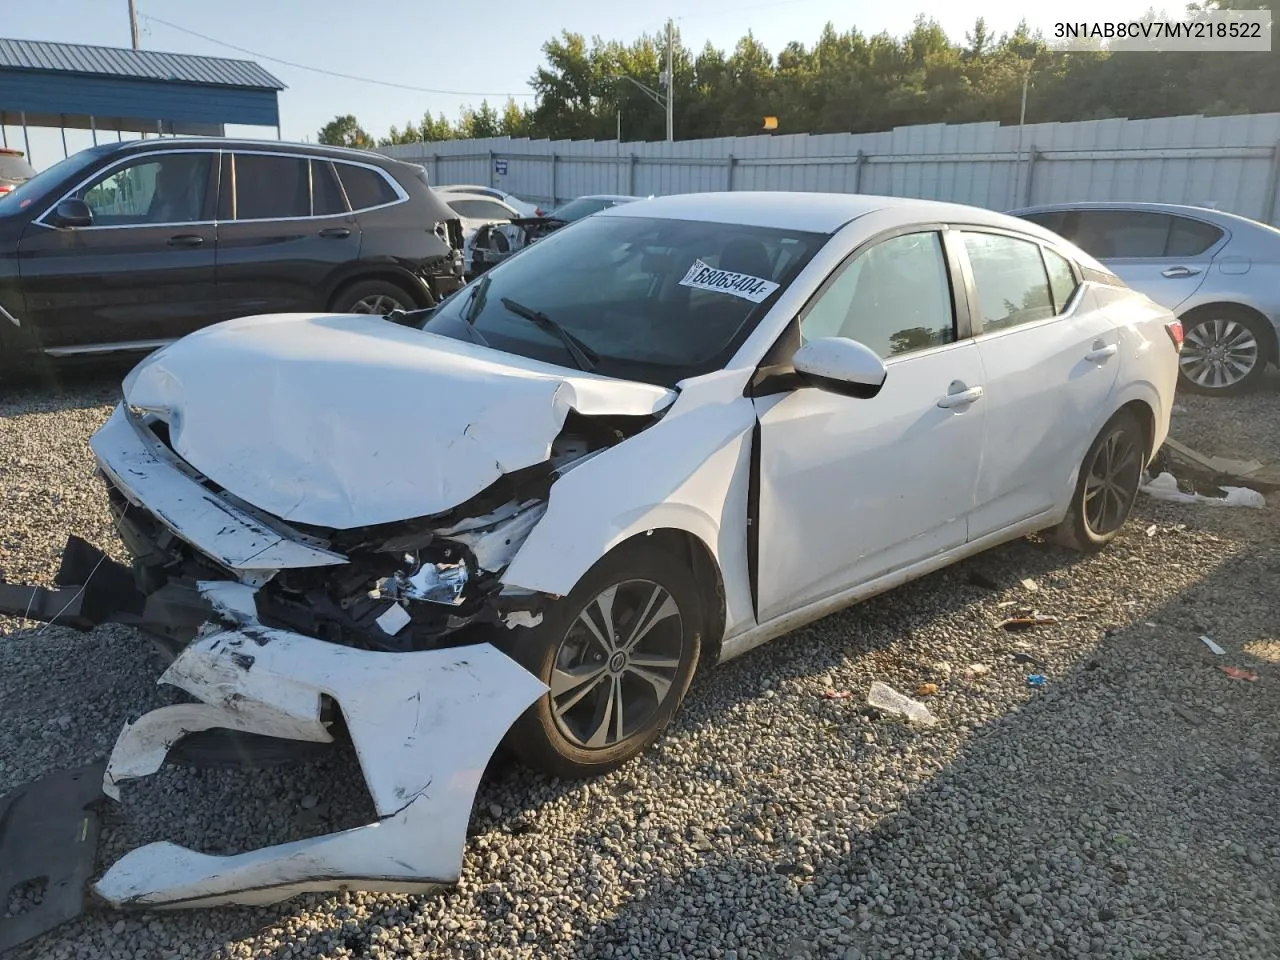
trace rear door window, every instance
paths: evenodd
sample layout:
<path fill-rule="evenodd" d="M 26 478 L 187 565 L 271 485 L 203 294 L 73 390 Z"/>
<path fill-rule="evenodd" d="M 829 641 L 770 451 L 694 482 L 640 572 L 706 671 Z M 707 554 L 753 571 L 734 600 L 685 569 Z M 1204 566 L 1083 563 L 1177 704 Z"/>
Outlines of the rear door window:
<path fill-rule="evenodd" d="M 314 216 L 328 216 L 339 215 L 346 212 L 346 205 L 338 178 L 331 162 L 325 160 L 313 159 L 309 162 L 311 166 L 312 194 L 312 212 Z"/>
<path fill-rule="evenodd" d="M 236 220 L 260 220 L 310 217 L 311 211 L 310 178 L 307 159 L 280 155 L 237 153 L 234 160 L 235 166 Z"/>
<path fill-rule="evenodd" d="M 1001 330 L 1050 318 L 1055 315 L 1049 279 L 1039 243 L 997 234 L 965 232 L 963 236 L 965 248 L 969 258 L 980 305 L 983 333 Z"/>

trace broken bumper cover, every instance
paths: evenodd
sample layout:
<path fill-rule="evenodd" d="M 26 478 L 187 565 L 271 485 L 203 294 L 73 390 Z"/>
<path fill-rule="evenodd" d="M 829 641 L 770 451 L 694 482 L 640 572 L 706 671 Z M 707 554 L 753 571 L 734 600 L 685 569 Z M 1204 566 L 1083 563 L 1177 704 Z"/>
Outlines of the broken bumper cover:
<path fill-rule="evenodd" d="M 337 645 L 292 632 L 264 627 L 255 620 L 252 588 L 219 581 L 200 585 L 219 616 L 169 667 L 159 681 L 185 690 L 200 702 L 159 708 L 123 728 L 107 764 L 102 790 L 117 798 L 120 782 L 157 772 L 170 749 L 186 735 L 217 727 L 281 738 L 326 742 L 333 738 L 322 719 L 324 702 L 331 699 L 340 709 L 378 817 L 377 822 L 345 831 L 227 856 L 207 855 L 167 842 L 149 844 L 123 856 L 94 885 L 95 892 L 113 906 L 154 908 L 272 903 L 303 892 L 349 888 L 374 891 L 425 892 L 458 881 L 468 823 L 477 787 L 490 758 L 507 729 L 547 688 L 536 678 L 489 644 L 407 653 L 372 652 Z"/>

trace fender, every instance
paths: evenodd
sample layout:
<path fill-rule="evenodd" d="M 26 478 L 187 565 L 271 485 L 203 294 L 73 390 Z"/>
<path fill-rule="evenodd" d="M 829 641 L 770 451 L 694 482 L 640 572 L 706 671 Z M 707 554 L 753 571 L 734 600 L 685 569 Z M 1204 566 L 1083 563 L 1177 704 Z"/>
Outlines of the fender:
<path fill-rule="evenodd" d="M 700 539 L 719 565 L 726 597 L 726 635 L 754 623 L 748 576 L 746 526 L 750 446 L 756 416 L 750 400 L 742 395 L 742 371 L 724 371 L 686 384 L 667 416 L 652 427 L 571 470 L 552 486 L 547 511 L 515 556 L 502 579 L 507 587 L 564 596 L 601 557 L 630 537 L 658 529 L 677 529 Z"/>

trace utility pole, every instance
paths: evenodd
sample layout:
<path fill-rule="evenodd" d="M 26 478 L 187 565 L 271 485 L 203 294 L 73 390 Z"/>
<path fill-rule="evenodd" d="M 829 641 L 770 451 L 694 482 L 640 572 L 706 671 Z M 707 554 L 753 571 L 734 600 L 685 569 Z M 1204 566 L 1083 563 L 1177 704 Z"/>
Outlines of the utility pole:
<path fill-rule="evenodd" d="M 132 43 L 132 47 L 135 51 L 140 49 L 139 35 L 136 4 L 136 0 L 128 0 Z"/>
<path fill-rule="evenodd" d="M 673 48 L 674 44 L 672 19 L 668 19 L 666 26 L 666 39 L 667 43 L 666 56 L 666 95 L 665 99 L 666 115 L 666 141 L 673 142 L 673 106 L 674 88 L 673 65 Z"/>
<path fill-rule="evenodd" d="M 1023 135 L 1025 123 L 1027 97 L 1032 64 L 1028 61 L 1025 66 L 1024 79 L 1022 87 L 1020 115 L 1018 132 L 1017 153 L 1015 160 L 1015 172 L 1013 206 L 1021 206 L 1020 194 L 1021 186 L 1023 142 Z"/>

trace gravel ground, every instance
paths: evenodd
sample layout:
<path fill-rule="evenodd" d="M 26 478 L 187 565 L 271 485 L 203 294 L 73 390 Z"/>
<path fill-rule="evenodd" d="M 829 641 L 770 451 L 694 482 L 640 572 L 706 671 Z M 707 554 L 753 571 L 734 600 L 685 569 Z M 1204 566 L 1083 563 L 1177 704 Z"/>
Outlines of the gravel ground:
<path fill-rule="evenodd" d="M 893 958 L 1115 957 L 1266 958 L 1280 956 L 1280 852 L 1275 795 L 1280 782 L 1280 603 L 1274 586 L 1280 563 L 1278 512 L 1178 506 L 1144 500 L 1122 537 L 1104 553 L 1086 560 L 1029 539 L 1009 545 L 813 625 L 701 677 L 671 733 L 641 760 L 593 783 L 561 784 L 499 762 L 480 789 L 460 888 L 439 898 L 347 894 L 303 897 L 272 908 L 125 915 L 98 910 L 17 952 L 20 958 L 546 957 Z M 159 661 L 131 630 L 107 626 L 86 635 L 0 619 L 0 790 L 106 754 L 121 723 L 160 702 Z M 314 763 L 251 773 L 170 769 L 127 788 L 104 826 L 104 859 L 162 836 L 215 852 L 248 848 L 362 822 L 370 812 L 353 758 L 340 753 Z M 0 561 L 11 579 L 50 581 L 68 531 L 118 551 L 84 444 L 108 411 L 113 384 L 90 382 L 61 393 L 29 392 L 0 397 Z M 1174 430 L 1209 453 L 1280 460 L 1275 427 L 1280 389 L 1236 402 L 1186 398 Z M 873 679 L 911 695 L 925 681 L 940 688 L 927 702 L 940 723 L 913 727 L 863 706 Z M 1011 635 L 998 623 L 1025 606 L 1060 622 Z M 1258 682 L 1231 680 L 1216 668 L 1225 662 L 1255 671 Z M 1213 636 L 1228 652 L 1215 658 L 1197 637 Z M 1044 687 L 1028 686 L 1031 672 L 1048 677 Z"/>

